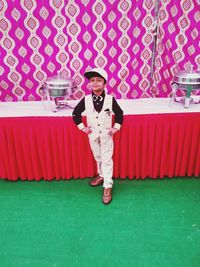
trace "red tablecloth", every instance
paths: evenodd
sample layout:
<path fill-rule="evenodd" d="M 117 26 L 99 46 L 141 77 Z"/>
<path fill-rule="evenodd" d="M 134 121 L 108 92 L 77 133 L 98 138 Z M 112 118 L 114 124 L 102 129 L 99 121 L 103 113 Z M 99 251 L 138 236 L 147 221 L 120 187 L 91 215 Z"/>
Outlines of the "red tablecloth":
<path fill-rule="evenodd" d="M 96 173 L 96 165 L 90 149 L 87 136 L 76 128 L 71 117 L 17 117 L 15 118 L 0 118 L 0 178 L 6 178 L 10 180 L 22 179 L 35 180 L 46 179 L 44 180 L 93 177 Z M 200 113 L 177 113 L 175 114 L 130 115 L 125 115 L 123 125 L 121 131 L 115 134 L 114 138 L 115 144 L 114 157 L 114 171 L 113 176 L 117 178 L 158 178 L 180 176 L 199 176 L 200 172 Z"/>

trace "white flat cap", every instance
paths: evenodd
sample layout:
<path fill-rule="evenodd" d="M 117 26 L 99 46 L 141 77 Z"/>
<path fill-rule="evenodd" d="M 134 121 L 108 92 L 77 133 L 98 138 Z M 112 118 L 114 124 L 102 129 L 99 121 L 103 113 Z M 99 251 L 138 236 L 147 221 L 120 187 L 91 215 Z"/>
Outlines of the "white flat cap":
<path fill-rule="evenodd" d="M 107 72 L 103 69 L 99 68 L 95 68 L 91 69 L 91 70 L 84 73 L 84 76 L 88 79 L 89 79 L 96 76 L 99 77 L 101 77 L 105 79 L 106 82 L 108 78 L 108 76 Z"/>

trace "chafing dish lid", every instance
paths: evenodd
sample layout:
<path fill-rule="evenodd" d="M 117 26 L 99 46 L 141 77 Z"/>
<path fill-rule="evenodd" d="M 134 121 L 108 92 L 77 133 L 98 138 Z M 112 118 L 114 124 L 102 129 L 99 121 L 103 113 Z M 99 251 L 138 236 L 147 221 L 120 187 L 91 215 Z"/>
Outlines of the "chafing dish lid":
<path fill-rule="evenodd" d="M 174 82 L 182 84 L 200 84 L 200 71 L 194 70 L 193 71 L 193 66 L 191 66 L 189 70 L 185 70 L 181 71 L 176 74 L 175 74 L 174 78 Z"/>
<path fill-rule="evenodd" d="M 62 87 L 62 88 L 64 87 L 68 87 L 72 85 L 73 84 L 73 80 L 70 78 L 66 79 L 62 78 L 61 74 L 60 73 L 59 71 L 58 74 L 55 76 L 49 78 L 44 81 L 44 86 L 49 88 L 49 89 L 57 87 L 59 88 Z"/>

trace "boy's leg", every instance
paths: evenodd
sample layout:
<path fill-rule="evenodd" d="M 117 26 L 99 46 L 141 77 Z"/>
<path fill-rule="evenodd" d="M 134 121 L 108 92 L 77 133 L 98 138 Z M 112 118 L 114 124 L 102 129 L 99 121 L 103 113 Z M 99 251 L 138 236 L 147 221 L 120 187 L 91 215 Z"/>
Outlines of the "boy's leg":
<path fill-rule="evenodd" d="M 103 179 L 102 166 L 101 153 L 100 138 L 98 138 L 94 140 L 92 140 L 89 138 L 90 145 L 92 152 L 97 164 L 97 169 L 99 176 L 90 182 L 90 185 L 95 186 L 99 186 L 97 185 L 103 184 Z"/>
<path fill-rule="evenodd" d="M 103 175 L 104 179 L 103 187 L 107 189 L 108 188 L 112 188 L 113 184 L 113 178 L 112 180 L 113 172 L 113 158 L 112 160 L 113 155 L 113 151 L 114 147 L 113 138 L 109 136 L 107 137 L 102 137 L 101 140 L 101 148 L 102 170 Z"/>

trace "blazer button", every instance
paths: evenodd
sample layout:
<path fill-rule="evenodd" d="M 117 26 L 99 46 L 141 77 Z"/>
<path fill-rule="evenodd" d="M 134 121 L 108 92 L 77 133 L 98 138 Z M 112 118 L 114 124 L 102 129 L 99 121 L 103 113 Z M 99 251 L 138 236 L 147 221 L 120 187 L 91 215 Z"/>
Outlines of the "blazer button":
<path fill-rule="evenodd" d="M 97 125 L 100 126 L 100 124 Z"/>
<path fill-rule="evenodd" d="M 103 131 L 99 131 L 100 135 L 102 132 Z"/>
<path fill-rule="evenodd" d="M 96 116 L 96 119 L 98 119 L 98 116 Z"/>

